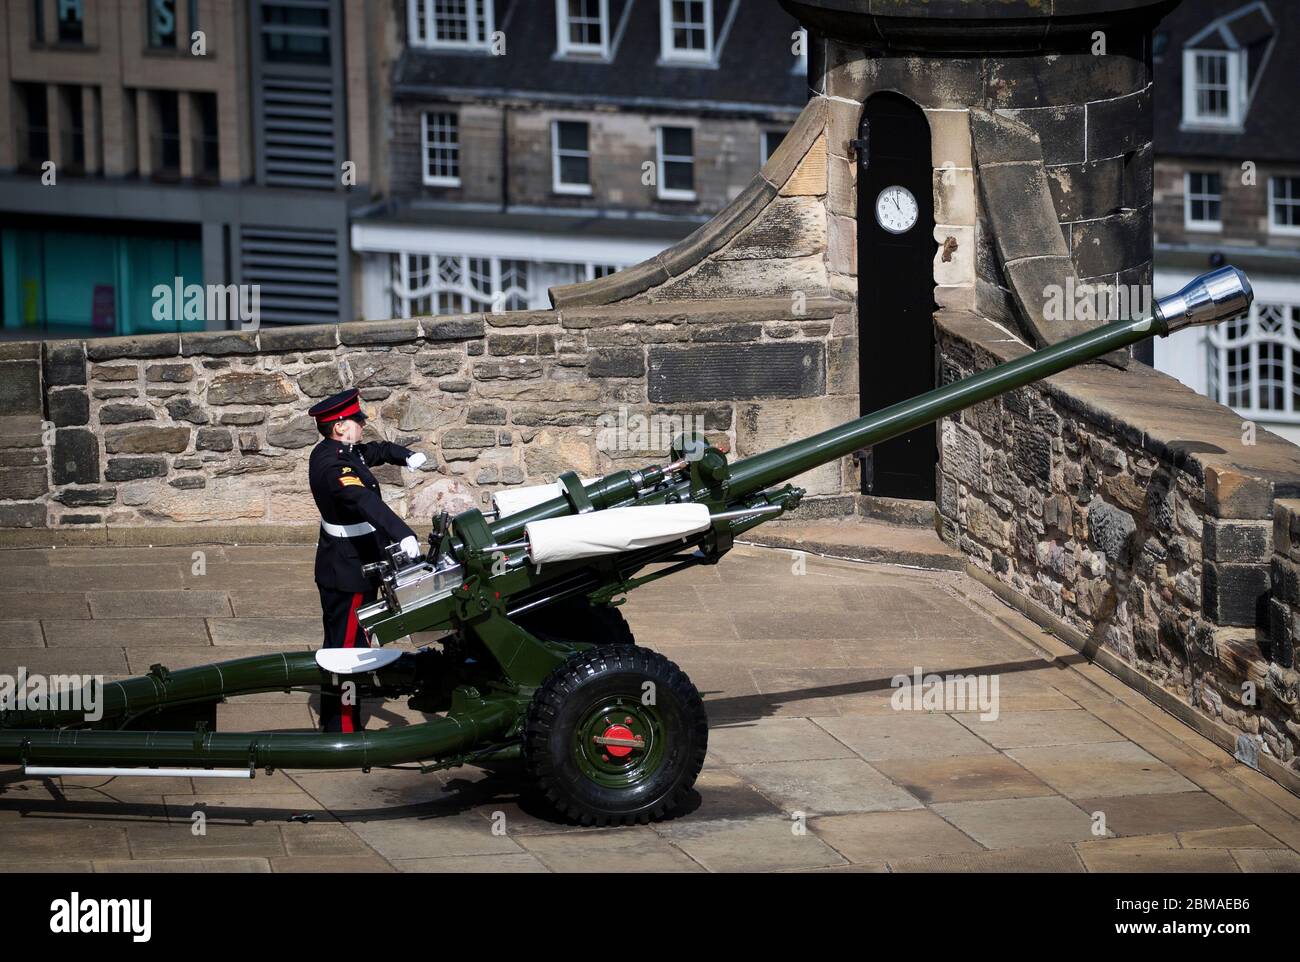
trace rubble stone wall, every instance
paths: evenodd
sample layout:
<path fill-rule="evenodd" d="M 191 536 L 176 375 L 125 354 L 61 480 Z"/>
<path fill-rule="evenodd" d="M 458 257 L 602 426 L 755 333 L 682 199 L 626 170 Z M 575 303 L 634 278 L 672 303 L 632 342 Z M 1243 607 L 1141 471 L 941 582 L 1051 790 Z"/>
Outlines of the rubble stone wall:
<path fill-rule="evenodd" d="M 773 435 L 848 416 L 856 399 L 836 365 L 831 333 L 849 308 L 825 296 L 793 306 L 786 298 L 521 312 L 260 331 L 5 345 L 5 447 L 0 468 L 0 527 L 69 527 L 261 522 L 291 524 L 318 520 L 306 480 L 307 456 L 320 437 L 306 408 L 347 385 L 359 387 L 371 418 L 366 437 L 391 439 L 431 454 L 418 477 L 389 466 L 377 472 L 398 512 L 422 522 L 440 510 L 482 506 L 497 487 L 547 481 L 570 468 L 585 476 L 660 459 L 677 430 L 694 427 L 718 435 L 742 452 L 764 449 Z M 834 465 L 807 479 L 818 494 L 838 494 L 840 481 Z M 783 416 L 771 415 L 755 398 L 789 400 Z M 711 378 L 691 348 L 705 350 L 717 375 Z M 844 392 L 827 406 L 827 385 Z"/>
<path fill-rule="evenodd" d="M 1105 651 L 1178 699 L 1237 730 L 1248 740 L 1238 750 L 1270 757 L 1299 772 L 1300 716 L 1291 642 L 1300 626 L 1300 502 L 1274 499 L 1300 492 L 1300 448 L 1262 430 L 1252 437 L 1237 416 L 1159 373 L 1137 365 L 1126 372 L 1093 363 L 978 405 L 940 423 L 938 528 L 993 585 L 999 585 L 1077 633 L 1086 651 Z M 1026 351 L 987 318 L 960 312 L 939 314 L 941 380 L 948 384 Z"/>

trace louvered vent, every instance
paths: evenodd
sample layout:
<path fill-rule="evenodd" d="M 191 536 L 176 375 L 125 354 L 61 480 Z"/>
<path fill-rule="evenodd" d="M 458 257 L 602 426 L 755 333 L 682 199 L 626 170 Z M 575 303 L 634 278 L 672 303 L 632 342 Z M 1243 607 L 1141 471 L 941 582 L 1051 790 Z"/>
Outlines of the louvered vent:
<path fill-rule="evenodd" d="M 270 186 L 299 187 L 333 189 L 339 183 L 339 169 L 335 162 L 336 108 L 332 82 L 328 80 L 265 76 L 260 91 L 262 106 L 262 146 L 265 168 L 265 183 Z"/>
<path fill-rule="evenodd" d="M 243 283 L 260 285 L 261 323 L 266 324 L 307 324 L 336 322 L 340 319 L 339 238 L 333 231 L 245 226 L 241 232 L 241 270 Z"/>

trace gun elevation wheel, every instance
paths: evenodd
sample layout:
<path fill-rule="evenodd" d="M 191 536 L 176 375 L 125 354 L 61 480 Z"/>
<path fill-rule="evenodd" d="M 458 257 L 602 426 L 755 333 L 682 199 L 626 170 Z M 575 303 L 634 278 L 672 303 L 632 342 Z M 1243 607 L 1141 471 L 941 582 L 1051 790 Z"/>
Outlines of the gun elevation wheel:
<path fill-rule="evenodd" d="M 677 808 L 699 775 L 707 749 L 708 723 L 700 695 L 685 673 L 663 655 L 637 646 L 620 644 L 579 652 L 554 671 L 536 691 L 528 709 L 524 743 L 525 764 L 549 801 L 564 815 L 585 825 L 636 824 L 660 819 Z"/>

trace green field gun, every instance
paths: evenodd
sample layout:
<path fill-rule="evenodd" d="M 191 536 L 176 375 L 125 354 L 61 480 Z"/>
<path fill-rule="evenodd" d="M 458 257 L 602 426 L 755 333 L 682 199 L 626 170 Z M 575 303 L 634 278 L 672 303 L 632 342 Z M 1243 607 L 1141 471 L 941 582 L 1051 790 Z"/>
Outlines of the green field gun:
<path fill-rule="evenodd" d="M 659 653 L 637 645 L 618 605 L 629 591 L 694 566 L 716 564 L 748 530 L 795 509 L 805 492 L 788 482 L 809 470 L 1041 379 L 1151 337 L 1240 316 L 1253 298 L 1246 275 L 1229 266 L 1203 276 L 1158 304 L 1151 316 L 1106 325 L 821 433 L 734 463 L 703 437 L 684 433 L 674 443 L 667 463 L 585 481 L 569 471 L 555 483 L 497 495 L 495 513 L 472 510 L 434 521 L 426 555 L 413 562 L 396 550 L 366 571 L 378 586 L 378 599 L 358 613 L 371 647 L 271 654 L 171 672 L 157 665 L 145 676 L 106 684 L 97 692 L 100 717 L 88 722 L 84 711 L 9 710 L 0 715 L 0 763 L 21 765 L 27 775 L 89 774 L 251 777 L 259 770 L 401 767 L 427 770 L 516 759 L 561 815 L 584 824 L 642 823 L 671 814 L 689 793 L 706 757 L 708 722 L 700 695 L 683 670 Z M 411 709 L 434 716 L 418 724 L 349 733 L 215 731 L 216 704 L 232 696 L 352 684 L 357 697 L 408 698 Z M 383 646 L 425 632 L 441 636 L 416 651 Z"/>

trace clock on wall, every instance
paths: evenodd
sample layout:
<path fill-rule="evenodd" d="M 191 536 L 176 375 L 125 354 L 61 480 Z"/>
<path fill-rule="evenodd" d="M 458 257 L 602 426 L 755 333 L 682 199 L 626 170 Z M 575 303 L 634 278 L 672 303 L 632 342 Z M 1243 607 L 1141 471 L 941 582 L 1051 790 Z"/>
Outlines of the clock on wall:
<path fill-rule="evenodd" d="M 898 185 L 892 185 L 883 189 L 877 197 L 875 205 L 875 214 L 878 224 L 885 230 L 893 234 L 904 234 L 917 223 L 919 215 L 919 207 L 915 197 L 908 188 Z"/>
<path fill-rule="evenodd" d="M 895 92 L 872 93 L 864 106 L 856 142 L 858 177 L 856 192 L 858 216 L 858 324 L 871 335 L 859 337 L 859 410 L 866 415 L 935 389 L 935 242 L 933 140 L 929 121 L 921 106 Z M 928 426 L 875 445 L 861 457 L 861 491 L 868 496 L 931 502 L 936 496 L 937 445 L 935 428 Z"/>

